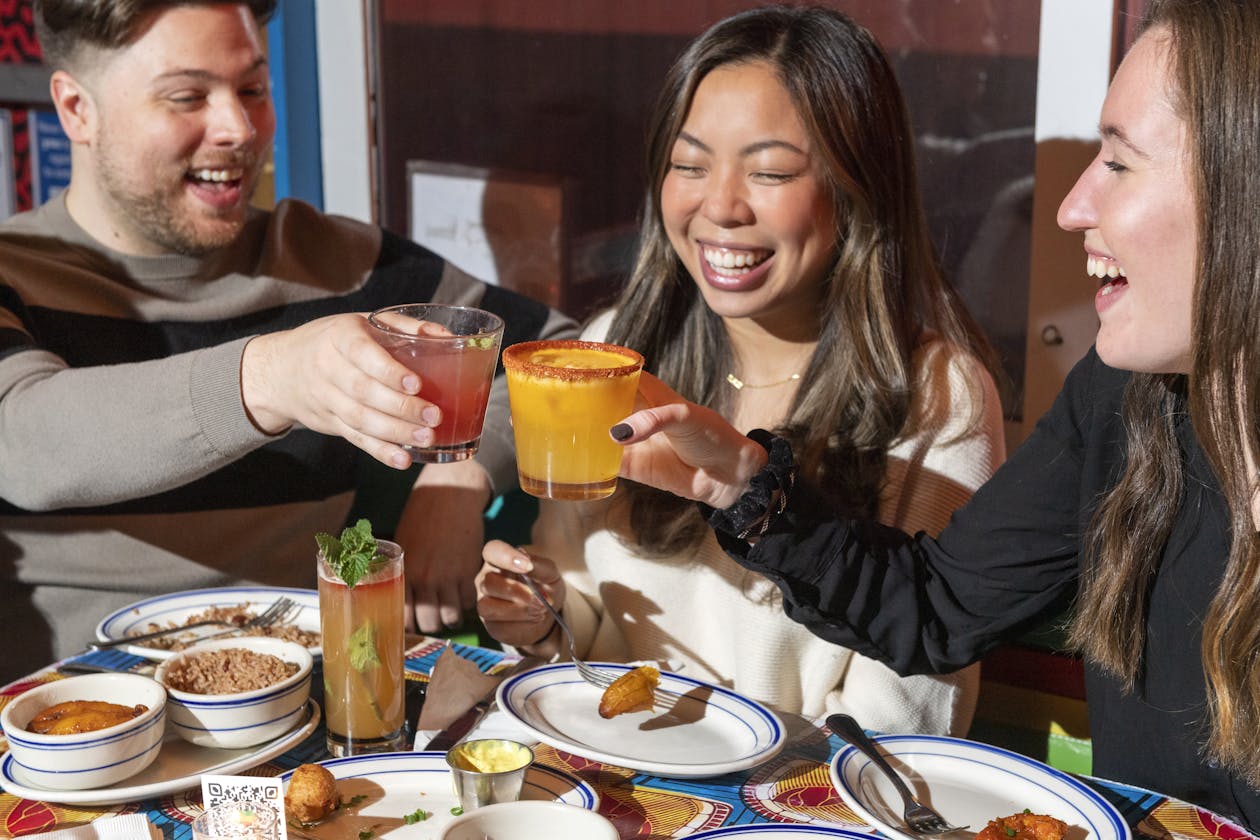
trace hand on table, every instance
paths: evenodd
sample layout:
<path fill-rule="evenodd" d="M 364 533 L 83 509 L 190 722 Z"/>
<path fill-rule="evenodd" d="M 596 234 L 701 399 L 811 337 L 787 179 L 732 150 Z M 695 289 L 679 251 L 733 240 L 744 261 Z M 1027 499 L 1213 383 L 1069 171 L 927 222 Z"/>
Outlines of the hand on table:
<path fill-rule="evenodd" d="M 738 431 L 715 411 L 687 401 L 651 374 L 643 372 L 639 384 L 640 397 L 650 407 L 639 410 L 614 427 L 613 438 L 624 445 L 620 476 L 723 509 L 735 502 L 748 488 L 748 482 L 767 462 L 767 454 L 761 446 Z"/>
<path fill-rule="evenodd" d="M 500 642 L 539 656 L 548 656 L 555 652 L 556 645 L 549 631 L 555 629 L 555 622 L 549 611 L 537 600 L 528 586 L 517 578 L 516 574 L 528 574 L 558 611 L 564 608 L 566 587 L 554 562 L 543 556 L 531 554 L 500 540 L 487 542 L 482 552 L 483 565 L 476 578 L 478 612 L 488 632 Z"/>
<path fill-rule="evenodd" d="M 428 464 L 423 467 L 400 518 L 395 537 L 406 553 L 406 573 L 408 585 L 408 626 L 429 634 L 460 625 L 464 611 L 474 605 L 476 598 L 474 581 L 481 564 L 481 551 L 485 541 L 483 512 L 491 499 L 492 487 L 484 469 L 475 459 L 444 464 Z"/>
<path fill-rule="evenodd" d="M 241 362 L 242 401 L 253 422 L 265 433 L 278 434 L 296 423 L 322 433 L 341 436 L 383 463 L 396 468 L 407 468 L 412 460 L 399 443 L 413 443 L 425 447 L 433 441 L 433 427 L 442 420 L 439 408 L 418 396 L 421 385 L 419 377 L 397 361 L 373 339 L 365 317 L 358 314 L 342 314 L 323 317 L 292 329 L 257 336 L 246 345 Z"/>

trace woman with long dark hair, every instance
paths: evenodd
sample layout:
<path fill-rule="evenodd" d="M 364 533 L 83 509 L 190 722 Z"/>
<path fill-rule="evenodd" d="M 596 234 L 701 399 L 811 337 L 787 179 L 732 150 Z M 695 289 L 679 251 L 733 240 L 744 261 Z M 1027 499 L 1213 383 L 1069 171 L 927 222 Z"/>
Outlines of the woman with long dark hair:
<path fill-rule="evenodd" d="M 973 662 L 993 645 L 1075 603 L 1070 639 L 1085 655 L 1095 774 L 1162 791 L 1260 827 L 1260 446 L 1260 226 L 1260 5 L 1251 0 L 1153 0 L 1139 37 L 1112 82 L 1100 119 L 1101 150 L 1060 207 L 1059 224 L 1084 235 L 1087 270 L 1101 281 L 1095 302 L 1101 324 L 1095 347 L 1070 374 L 1055 405 L 1026 442 L 935 540 L 837 516 L 818 504 L 792 441 L 743 437 L 717 414 L 649 380 L 642 387 L 651 407 L 611 430 L 627 446 L 623 474 L 714 506 L 710 521 L 733 559 L 777 583 L 787 613 L 819 634 L 887 662 L 900 673 L 942 672 Z"/>
<path fill-rule="evenodd" d="M 1004 457 L 1000 407 L 987 365 L 988 348 L 939 269 L 921 209 L 908 119 L 893 72 L 871 34 L 841 14 L 826 9 L 773 7 L 749 11 L 719 22 L 693 42 L 668 74 L 649 126 L 647 186 L 639 252 L 629 284 L 611 311 L 591 323 L 586 335 L 635 348 L 645 355 L 650 370 L 690 399 L 711 407 L 741 429 L 774 428 L 800 452 L 800 465 L 831 510 L 935 534 Z M 736 689 L 784 710 L 816 715 L 843 709 L 887 730 L 965 733 L 974 710 L 976 669 L 949 675 L 903 679 L 873 660 L 827 643 L 784 618 L 773 584 L 746 572 L 724 555 L 692 502 L 628 481 L 615 497 L 603 503 L 544 503 L 528 554 L 503 543 L 487 545 L 479 599 L 480 615 L 497 639 L 546 655 L 559 649 L 553 625 L 522 584 L 501 573 L 529 567 L 576 628 L 581 655 L 616 661 L 654 660 Z"/>

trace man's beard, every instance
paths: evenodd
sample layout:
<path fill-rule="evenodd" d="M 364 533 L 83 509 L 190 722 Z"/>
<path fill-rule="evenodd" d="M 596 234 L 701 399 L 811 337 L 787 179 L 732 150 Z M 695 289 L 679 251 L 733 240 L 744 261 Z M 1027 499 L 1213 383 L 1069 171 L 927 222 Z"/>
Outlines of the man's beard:
<path fill-rule="evenodd" d="M 244 226 L 245 208 L 237 207 L 222 216 L 214 215 L 211 207 L 190 205 L 182 170 L 169 182 L 160 182 L 148 191 L 136 191 L 109 154 L 98 155 L 97 168 L 103 194 L 111 201 L 129 230 L 168 252 L 187 256 L 200 257 L 231 244 Z M 257 164 L 250 155 L 239 153 L 228 166 L 244 168 L 243 186 L 251 197 L 257 182 Z"/>

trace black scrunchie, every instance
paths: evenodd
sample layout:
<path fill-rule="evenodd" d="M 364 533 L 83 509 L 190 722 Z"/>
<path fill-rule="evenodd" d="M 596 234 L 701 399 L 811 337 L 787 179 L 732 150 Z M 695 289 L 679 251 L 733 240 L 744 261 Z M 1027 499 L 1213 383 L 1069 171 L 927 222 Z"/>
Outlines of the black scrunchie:
<path fill-rule="evenodd" d="M 717 510 L 701 503 L 701 511 L 712 528 L 740 539 L 765 534 L 773 520 L 785 509 L 796 478 L 796 469 L 790 444 L 786 440 L 763 429 L 754 429 L 747 434 L 749 438 L 763 447 L 769 455 L 768 463 L 750 480 L 750 488 L 729 507 Z"/>

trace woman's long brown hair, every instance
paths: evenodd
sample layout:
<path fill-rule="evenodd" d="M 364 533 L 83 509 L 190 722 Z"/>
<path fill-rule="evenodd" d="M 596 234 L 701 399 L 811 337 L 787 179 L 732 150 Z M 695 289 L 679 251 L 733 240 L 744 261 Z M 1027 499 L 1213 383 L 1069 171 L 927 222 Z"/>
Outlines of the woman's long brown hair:
<path fill-rule="evenodd" d="M 659 199 L 673 147 L 700 81 L 715 68 L 734 63 L 764 62 L 775 69 L 810 134 L 837 213 L 836 252 L 819 309 L 819 339 L 781 433 L 792 440 L 803 477 L 827 496 L 834 509 L 869 517 L 875 514 L 885 471 L 886 451 L 906 424 L 914 382 L 910 356 L 927 331 L 996 369 L 991 352 L 951 285 L 943 279 L 921 206 L 909 120 L 899 87 L 885 55 L 869 32 L 838 12 L 824 8 L 768 7 L 741 13 L 717 23 L 692 43 L 668 74 L 651 119 L 647 152 L 648 185 L 642 218 L 640 249 L 631 278 L 617 305 L 609 339 L 641 350 L 652 370 L 686 398 L 728 413 L 732 405 L 723 377 L 732 367 L 730 346 L 721 320 L 711 312 L 670 244 L 662 224 Z M 692 504 L 646 487 L 628 484 L 625 495 L 637 548 L 649 555 L 667 555 L 696 542 L 708 531 Z"/>
<path fill-rule="evenodd" d="M 1133 688 L 1141 674 L 1148 595 L 1182 498 L 1183 464 L 1174 429 L 1178 416 L 1188 415 L 1219 483 L 1230 514 L 1230 546 L 1226 569 L 1204 621 L 1201 651 L 1208 695 L 1207 752 L 1260 788 L 1260 541 L 1251 508 L 1257 477 L 1245 468 L 1247 452 L 1260 455 L 1260 246 L 1260 52 L 1260 5 L 1252 0 L 1154 0 L 1144 24 L 1144 37 L 1165 38 L 1174 104 L 1185 123 L 1195 182 L 1199 251 L 1192 328 L 1193 359 L 1189 376 L 1136 374 L 1127 389 L 1123 413 L 1128 433 L 1125 470 L 1117 486 L 1102 500 L 1089 529 L 1087 559 L 1070 638 L 1086 655 Z"/>

